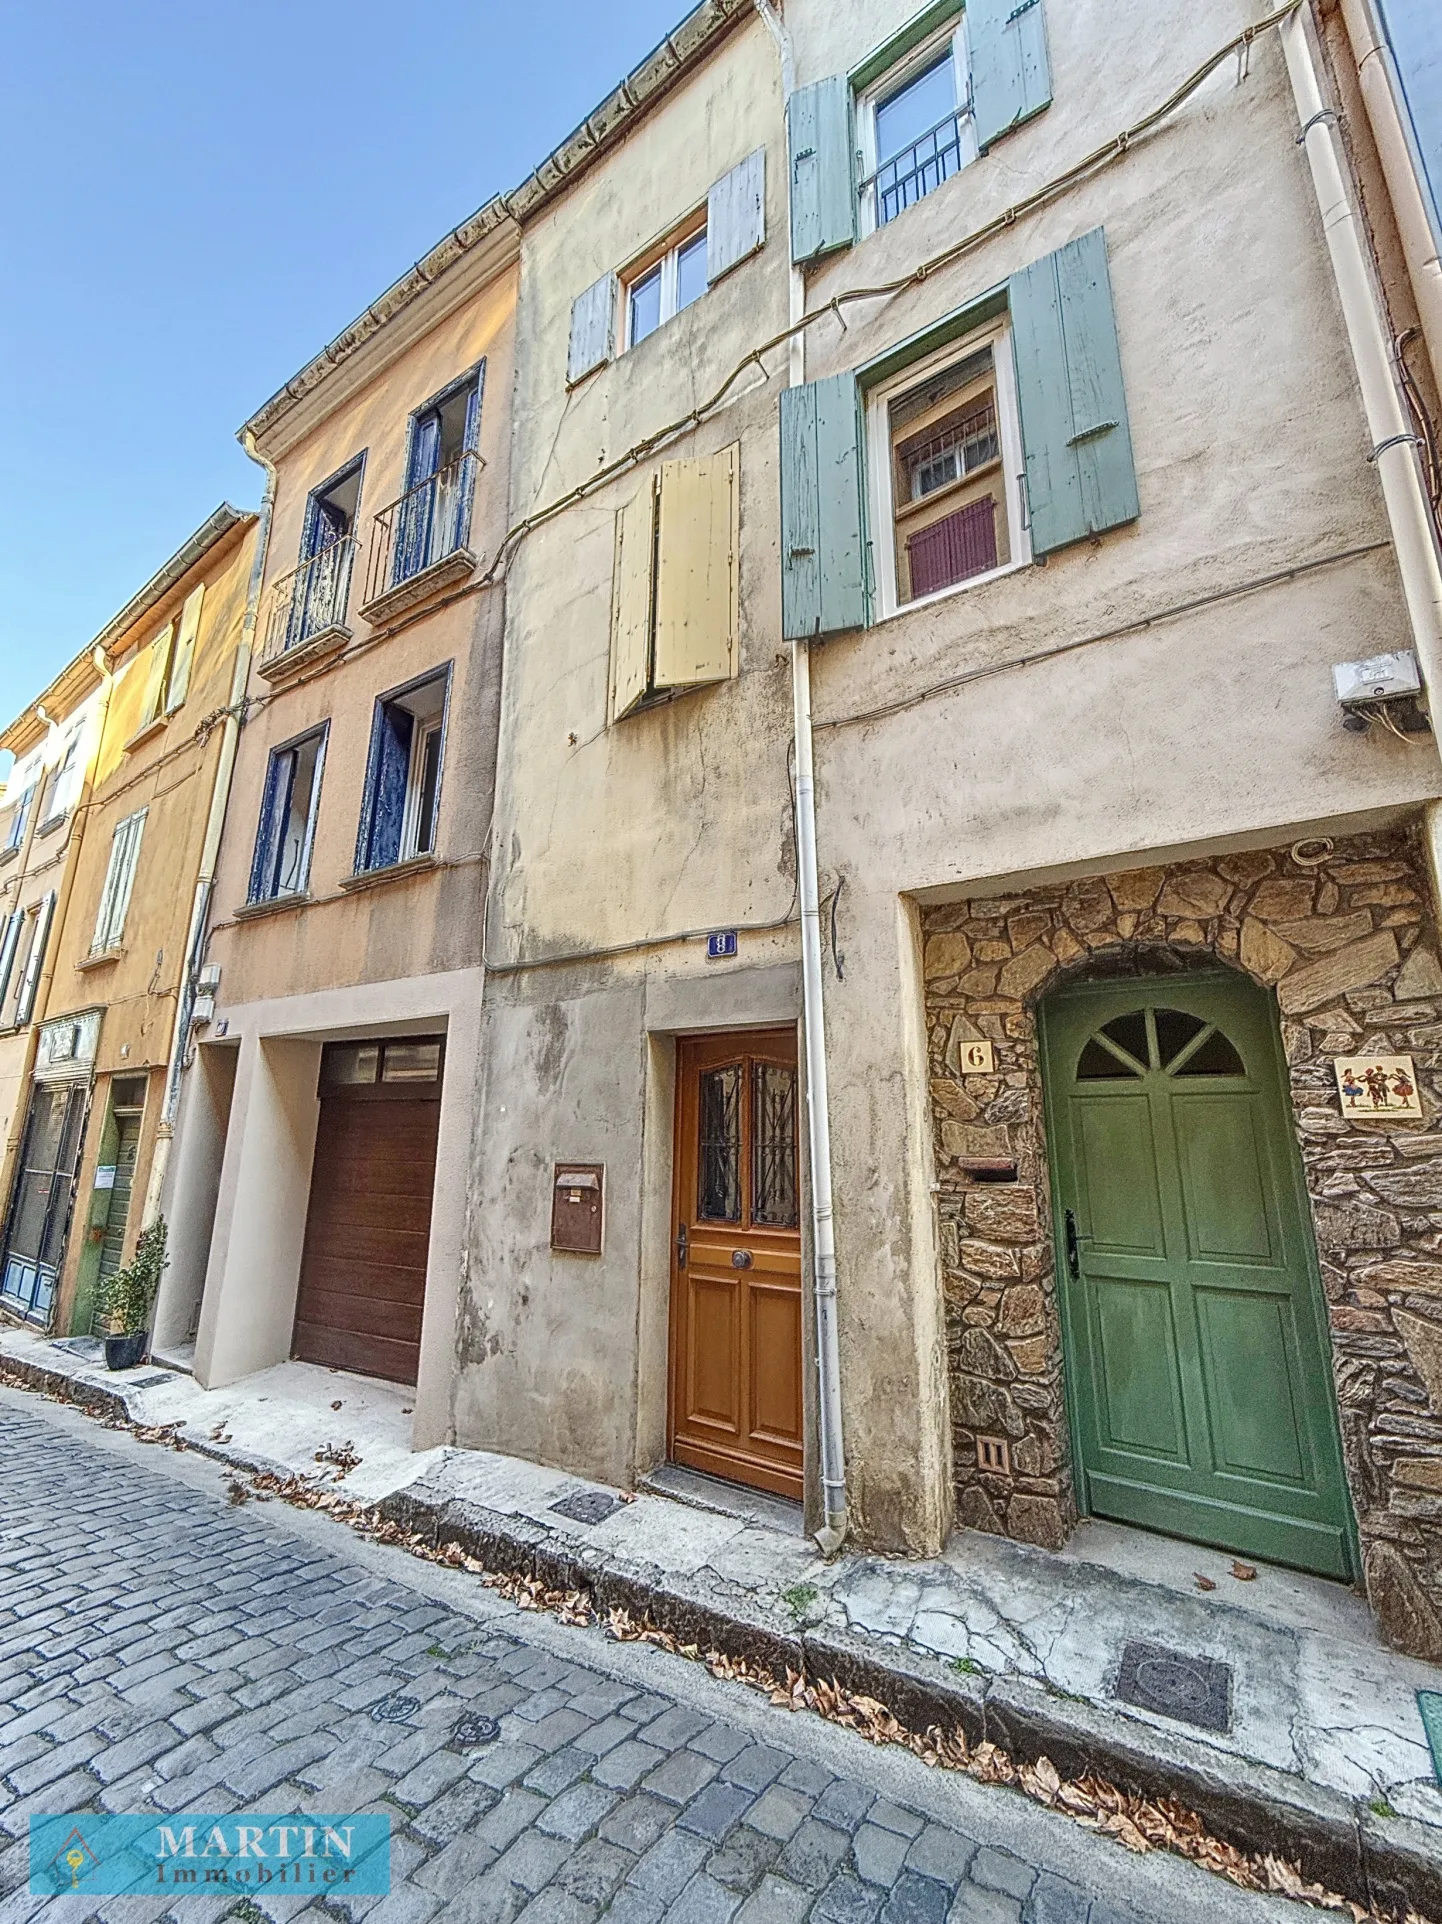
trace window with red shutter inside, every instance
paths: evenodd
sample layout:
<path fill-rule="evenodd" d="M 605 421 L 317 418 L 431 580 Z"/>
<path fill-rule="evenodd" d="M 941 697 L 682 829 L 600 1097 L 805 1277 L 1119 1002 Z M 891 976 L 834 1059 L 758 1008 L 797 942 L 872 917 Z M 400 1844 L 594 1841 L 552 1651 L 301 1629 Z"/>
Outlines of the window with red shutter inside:
<path fill-rule="evenodd" d="M 989 494 L 909 537 L 906 544 L 912 598 L 930 594 L 997 567 L 996 502 Z"/>

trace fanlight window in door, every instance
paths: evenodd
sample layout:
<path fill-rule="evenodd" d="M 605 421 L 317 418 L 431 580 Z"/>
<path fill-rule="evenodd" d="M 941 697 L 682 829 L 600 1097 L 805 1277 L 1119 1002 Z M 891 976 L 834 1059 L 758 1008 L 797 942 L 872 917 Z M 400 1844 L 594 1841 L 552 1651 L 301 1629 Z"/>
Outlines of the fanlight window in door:
<path fill-rule="evenodd" d="M 1189 1013 L 1165 1008 L 1133 1010 L 1110 1020 L 1088 1040 L 1079 1057 L 1076 1074 L 1079 1081 L 1120 1080 L 1142 1076 L 1150 1070 L 1177 1076 L 1244 1076 L 1248 1071 L 1233 1042 L 1218 1028 Z"/>

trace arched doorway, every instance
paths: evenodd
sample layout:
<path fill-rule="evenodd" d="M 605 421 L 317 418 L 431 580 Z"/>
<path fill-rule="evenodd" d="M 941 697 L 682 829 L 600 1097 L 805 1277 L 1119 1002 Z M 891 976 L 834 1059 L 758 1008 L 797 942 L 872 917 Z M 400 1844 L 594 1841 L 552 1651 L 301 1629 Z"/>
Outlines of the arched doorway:
<path fill-rule="evenodd" d="M 1078 1499 L 1083 1511 L 1347 1580 L 1357 1574 L 1354 1526 L 1344 1476 L 1321 1288 L 1287 1093 L 1279 1030 L 1272 999 L 1246 977 L 1219 969 L 1072 983 L 1051 992 L 1039 1011 L 1055 1214 L 1061 1322 Z"/>

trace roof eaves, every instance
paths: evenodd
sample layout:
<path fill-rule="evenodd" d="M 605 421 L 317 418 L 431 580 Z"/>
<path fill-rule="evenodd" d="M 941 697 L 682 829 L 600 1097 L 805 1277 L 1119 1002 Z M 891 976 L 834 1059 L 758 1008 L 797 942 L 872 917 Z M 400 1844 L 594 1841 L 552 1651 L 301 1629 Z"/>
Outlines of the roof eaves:
<path fill-rule="evenodd" d="M 650 107 L 742 18 L 752 13 L 754 0 L 704 0 L 511 192 L 497 195 L 447 235 L 275 393 L 242 426 L 240 437 L 260 438 L 452 266 L 509 220 L 521 225 L 570 184 L 597 157 L 629 131 L 634 120 Z"/>

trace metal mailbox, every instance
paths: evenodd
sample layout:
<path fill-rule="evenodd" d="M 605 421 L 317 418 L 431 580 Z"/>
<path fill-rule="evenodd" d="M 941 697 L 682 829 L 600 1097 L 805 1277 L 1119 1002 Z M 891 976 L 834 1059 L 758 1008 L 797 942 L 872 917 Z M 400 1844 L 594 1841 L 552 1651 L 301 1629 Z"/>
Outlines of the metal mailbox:
<path fill-rule="evenodd" d="M 554 1164 L 550 1245 L 553 1250 L 568 1253 L 599 1255 L 602 1251 L 604 1165 L 597 1163 Z"/>

